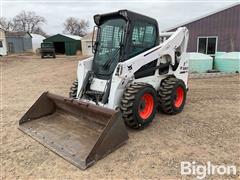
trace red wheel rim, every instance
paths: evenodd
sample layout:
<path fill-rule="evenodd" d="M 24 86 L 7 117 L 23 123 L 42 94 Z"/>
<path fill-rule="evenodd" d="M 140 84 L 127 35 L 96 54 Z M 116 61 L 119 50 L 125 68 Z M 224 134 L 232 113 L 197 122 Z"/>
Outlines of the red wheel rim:
<path fill-rule="evenodd" d="M 182 105 L 184 97 L 184 91 L 182 87 L 178 87 L 176 90 L 175 106 L 176 107 L 178 108 Z"/>
<path fill-rule="evenodd" d="M 141 99 L 138 110 L 139 114 L 140 117 L 145 120 L 151 115 L 154 107 L 154 100 L 152 95 L 148 93 L 144 94 L 141 98 Z"/>

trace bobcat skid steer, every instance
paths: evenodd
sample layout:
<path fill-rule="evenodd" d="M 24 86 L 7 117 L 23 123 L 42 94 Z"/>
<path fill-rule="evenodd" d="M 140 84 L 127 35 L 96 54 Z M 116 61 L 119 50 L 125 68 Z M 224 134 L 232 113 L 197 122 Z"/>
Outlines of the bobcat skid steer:
<path fill-rule="evenodd" d="M 77 78 L 74 82 L 70 90 L 70 98 L 64 97 L 45 92 L 40 97 L 19 121 L 19 129 L 26 133 L 39 142 L 81 169 L 85 169 L 93 164 L 122 145 L 127 142 L 128 136 L 126 126 L 136 129 L 141 129 L 145 127 L 153 120 L 157 110 L 167 114 L 176 114 L 182 111 L 184 106 L 187 92 L 188 70 L 188 60 L 186 52 L 188 37 L 188 31 L 185 27 L 179 28 L 174 32 L 159 33 L 158 24 L 155 19 L 126 10 L 121 10 L 107 14 L 95 15 L 94 20 L 96 25 L 94 29 L 93 40 L 97 39 L 93 44 L 93 50 L 94 56 L 78 62 Z"/>

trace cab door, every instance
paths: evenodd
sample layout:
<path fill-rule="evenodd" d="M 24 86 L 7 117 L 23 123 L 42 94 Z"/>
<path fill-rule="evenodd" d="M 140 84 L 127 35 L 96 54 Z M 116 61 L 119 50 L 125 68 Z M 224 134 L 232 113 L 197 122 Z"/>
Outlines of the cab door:
<path fill-rule="evenodd" d="M 157 27 L 153 24 L 146 22 L 140 22 L 136 21 L 133 26 L 132 31 L 130 46 L 129 51 L 129 57 L 128 59 L 133 57 L 146 51 L 158 45 L 157 40 Z M 155 61 L 153 61 L 143 66 L 137 71 L 135 73 L 135 77 L 136 79 L 139 78 L 154 75 L 155 73 L 155 71 L 154 66 L 155 68 L 157 64 L 157 60 Z"/>
<path fill-rule="evenodd" d="M 140 22 L 136 21 L 133 26 L 131 35 L 130 50 L 129 54 L 129 58 L 133 57 L 143 52 L 148 50 L 157 45 L 156 43 L 157 37 L 157 27 L 153 24 L 151 24 L 147 22 Z"/>

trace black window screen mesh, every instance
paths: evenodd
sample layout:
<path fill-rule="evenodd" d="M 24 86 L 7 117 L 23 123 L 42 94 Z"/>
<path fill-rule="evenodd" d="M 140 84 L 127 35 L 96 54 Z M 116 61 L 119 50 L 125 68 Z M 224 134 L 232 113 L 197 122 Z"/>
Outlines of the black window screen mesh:
<path fill-rule="evenodd" d="M 130 53 L 130 57 L 132 57 L 154 46 L 155 45 L 156 37 L 156 28 L 155 26 L 148 23 L 138 22 L 136 23 L 135 23 L 132 34 L 132 40 Z"/>
<path fill-rule="evenodd" d="M 97 50 L 94 57 L 94 65 L 93 63 L 94 69 L 96 74 L 104 75 L 108 75 L 112 73 L 119 59 L 120 48 L 120 44 L 122 40 L 123 35 L 126 23 L 127 22 L 123 19 L 110 19 L 102 24 L 99 29 L 98 33 L 100 33 L 97 40 L 99 44 L 98 45 Z"/>
<path fill-rule="evenodd" d="M 123 29 L 120 27 L 116 27 L 108 25 L 102 27 L 101 32 L 102 30 L 101 34 L 100 47 L 101 51 L 99 53 L 100 55 L 108 53 L 112 50 L 120 47 L 120 41 L 121 43 Z"/>
<path fill-rule="evenodd" d="M 154 34 L 154 30 L 153 26 L 147 26 L 145 31 L 145 35 L 144 40 L 145 42 L 149 42 L 151 44 L 155 42 Z"/>

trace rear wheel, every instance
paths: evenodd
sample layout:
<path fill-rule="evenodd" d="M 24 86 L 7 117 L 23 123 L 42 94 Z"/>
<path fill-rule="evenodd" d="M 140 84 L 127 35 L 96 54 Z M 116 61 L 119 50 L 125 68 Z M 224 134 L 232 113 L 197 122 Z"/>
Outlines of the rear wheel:
<path fill-rule="evenodd" d="M 185 83 L 181 80 L 174 77 L 168 77 L 161 82 L 161 85 L 158 92 L 159 98 L 160 110 L 167 114 L 175 114 L 179 113 L 183 110 L 185 103 L 187 93 Z"/>
<path fill-rule="evenodd" d="M 73 83 L 70 89 L 69 96 L 71 98 L 72 98 L 76 99 L 77 93 L 78 84 L 78 80 L 76 79 Z"/>
<path fill-rule="evenodd" d="M 156 111 L 156 92 L 154 88 L 150 85 L 146 83 L 133 83 L 126 89 L 123 95 L 123 98 L 121 102 L 121 109 L 124 121 L 125 121 L 126 125 L 132 128 L 137 129 L 143 128 L 149 124 L 154 119 Z"/>

